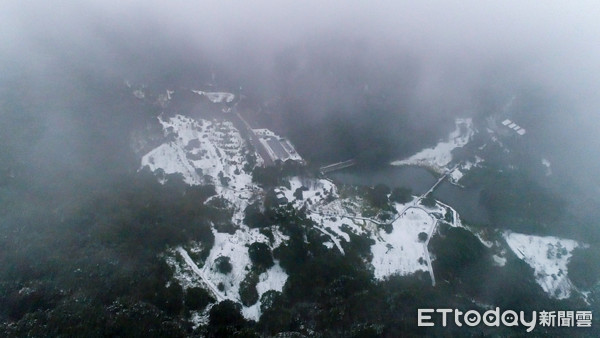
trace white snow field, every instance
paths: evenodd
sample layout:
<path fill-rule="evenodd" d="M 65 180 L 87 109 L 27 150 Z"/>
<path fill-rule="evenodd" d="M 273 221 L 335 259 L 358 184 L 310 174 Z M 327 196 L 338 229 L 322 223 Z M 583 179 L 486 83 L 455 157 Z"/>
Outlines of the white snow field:
<path fill-rule="evenodd" d="M 374 274 L 376 278 L 382 279 L 388 276 L 397 274 L 402 275 L 410 274 L 420 270 L 425 271 L 429 271 L 427 249 L 423 242 L 419 241 L 418 237 L 419 233 L 424 232 L 429 236 L 437 221 L 423 209 L 415 207 L 410 207 L 404 211 L 403 215 L 394 222 L 392 231 L 389 235 L 384 231 L 380 232 L 375 244 L 372 247 L 373 258 L 371 262 L 374 268 Z M 399 212 L 404 208 L 401 204 L 396 207 Z"/>

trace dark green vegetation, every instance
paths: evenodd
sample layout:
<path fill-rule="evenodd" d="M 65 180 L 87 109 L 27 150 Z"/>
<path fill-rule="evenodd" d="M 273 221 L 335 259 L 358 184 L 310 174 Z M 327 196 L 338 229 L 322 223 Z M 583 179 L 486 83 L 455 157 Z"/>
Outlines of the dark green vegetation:
<path fill-rule="evenodd" d="M 240 287 L 239 291 L 240 297 L 241 302 L 246 306 L 250 306 L 255 304 L 259 300 L 259 296 L 257 291 L 256 286 L 259 281 L 259 273 L 253 268 L 246 276 L 242 282 L 240 283 Z"/>
<path fill-rule="evenodd" d="M 487 210 L 490 217 L 489 224 L 479 224 L 478 227 L 487 227 L 491 229 L 506 229 L 518 232 L 539 235 L 550 235 L 574 239 L 591 244 L 598 243 L 600 239 L 600 229 L 597 225 L 596 209 L 581 204 L 580 200 L 572 198 L 565 190 L 558 194 L 547 181 L 544 185 L 528 172 L 521 169 L 501 169 L 503 164 L 486 164 L 482 167 L 473 169 L 461 180 L 461 184 L 471 188 L 477 187 L 480 191 L 480 203 Z"/>
<path fill-rule="evenodd" d="M 525 311 L 530 311 L 542 309 L 577 309 L 590 308 L 580 299 L 552 300 L 547 297 L 541 288 L 533 279 L 534 271 L 524 262 L 509 252 L 507 263 L 502 267 L 492 264 L 491 254 L 471 232 L 461 228 L 452 228 L 442 223 L 439 236 L 434 236 L 430 242 L 430 249 L 436 258 L 433 262 L 436 278 L 450 294 L 463 295 L 471 299 L 475 299 L 482 303 L 491 304 L 506 309 L 517 309 Z M 591 332 L 573 330 L 569 331 L 562 329 L 552 334 L 561 334 L 589 335 Z M 535 332 L 540 334 L 539 327 Z"/>
<path fill-rule="evenodd" d="M 577 248 L 572 252 L 572 256 L 568 265 L 569 277 L 576 286 L 585 290 L 589 290 L 592 289 L 600 283 L 600 263 L 598 259 L 600 256 L 600 249 L 595 245 L 588 248 Z"/>
<path fill-rule="evenodd" d="M 269 292 L 263 295 L 262 310 L 264 314 L 258 324 L 241 317 L 239 305 L 226 300 L 213 306 L 209 313 L 209 325 L 192 331 L 189 321 L 190 311 L 203 309 L 214 301 L 203 289 L 192 288 L 185 291 L 172 277 L 172 272 L 158 254 L 170 246 L 186 243 L 190 240 L 201 241 L 209 249 L 213 239 L 208 224 L 222 221 L 229 211 L 218 199 L 208 204 L 202 203 L 215 192 L 212 187 L 188 187 L 174 176 L 164 186 L 157 183 L 153 175 L 143 172 L 125 177 L 116 184 L 99 188 L 74 206 L 56 213 L 52 204 L 47 209 L 38 204 L 33 211 L 28 203 L 15 204 L 2 215 L 13 220 L 4 224 L 11 236 L 2 238 L 2 262 L 0 270 L 1 334 L 5 336 L 128 336 L 143 333 L 148 336 L 179 336 L 204 335 L 219 337 L 236 334 L 267 336 L 282 332 L 317 332 L 325 336 L 408 336 L 464 334 L 463 328 L 418 328 L 416 324 L 417 308 L 457 308 L 465 310 L 480 308 L 471 299 L 513 309 L 569 308 L 580 309 L 586 305 L 566 301 L 550 301 L 533 280 L 533 271 L 524 263 L 512 256 L 503 268 L 493 266 L 487 251 L 473 235 L 463 229 L 441 229 L 441 235 L 431 238 L 430 248 L 437 258 L 434 262 L 439 284 L 432 288 L 427 273 L 376 281 L 364 262 L 369 257 L 371 241 L 351 234 L 351 243 L 344 244 L 345 256 L 322 245 L 329 239 L 316 229 L 303 211 L 287 206 L 266 206 L 267 223 L 257 222 L 265 232 L 275 225 L 291 239 L 271 253 L 265 245 L 254 243 L 248 248 L 253 265 L 240 287 L 240 297 L 245 305 L 255 304 L 258 299 L 256 288 L 258 272 L 278 261 L 290 276 L 282 292 Z M 469 333 L 515 335 L 524 330 L 502 328 L 489 331 L 474 327 Z M 222 271 L 228 271 L 225 257 Z M 199 259 L 205 259 L 207 252 L 202 252 Z M 263 214 L 256 205 L 256 215 Z"/>
<path fill-rule="evenodd" d="M 215 265 L 217 269 L 220 273 L 227 274 L 232 271 L 232 266 L 230 260 L 230 258 L 225 256 L 221 256 L 216 259 L 215 260 Z"/>
<path fill-rule="evenodd" d="M 528 126 L 527 133 L 524 137 L 518 137 L 513 132 L 499 136 L 500 142 L 494 141 L 485 133 L 477 133 L 472 141 L 464 147 L 453 152 L 455 160 L 464 160 L 476 155 L 485 159 L 481 166 L 473 168 L 461 179 L 460 183 L 470 189 L 478 189 L 480 196 L 480 204 L 486 209 L 490 219 L 487 225 L 493 228 L 509 229 L 518 232 L 540 235 L 551 235 L 579 240 L 588 243 L 596 243 L 600 241 L 600 227 L 597 226 L 600 215 L 597 192 L 592 191 L 597 184 L 594 178 L 589 177 L 594 171 L 587 171 L 581 166 L 590 161 L 573 161 L 571 157 L 580 155 L 578 150 L 565 148 L 566 140 L 557 136 L 567 131 L 563 124 L 574 121 L 555 121 L 554 111 L 561 106 L 557 98 L 546 95 L 538 88 L 523 88 L 522 93 L 515 98 L 513 120 Z M 490 113 L 489 109 L 500 109 L 499 102 L 488 102 L 489 106 L 483 106 L 479 115 L 475 120 L 476 125 L 485 126 L 486 115 Z M 540 160 L 546 156 L 551 159 L 551 175 Z M 499 132 L 507 132 L 506 128 L 500 128 Z M 548 130 L 552 130 L 552 134 L 546 135 Z M 484 104 L 488 92 L 483 98 Z M 588 145 L 581 145 L 584 149 Z"/>
<path fill-rule="evenodd" d="M 185 303 L 185 307 L 190 310 L 202 311 L 210 303 L 216 302 L 215 299 L 211 296 L 209 294 L 206 290 L 200 287 L 191 287 L 186 290 L 184 301 Z"/>
<path fill-rule="evenodd" d="M 390 188 L 384 184 L 377 184 L 372 188 L 368 189 L 366 197 L 367 201 L 374 207 L 379 208 L 383 208 L 387 206 L 389 202 L 388 196 L 390 193 Z"/>
<path fill-rule="evenodd" d="M 432 208 L 436 206 L 436 201 L 434 197 L 433 198 L 433 194 L 429 193 L 420 201 L 421 204 L 427 207 L 428 207 Z"/>
<path fill-rule="evenodd" d="M 520 172 L 509 173 L 502 173 L 492 170 L 483 170 L 465 184 L 477 184 L 484 187 L 481 193 L 481 202 L 490 212 L 491 221 L 497 226 L 525 232 L 531 232 L 544 233 L 551 224 L 561 217 L 564 210 L 564 201 L 544 189 Z"/>
<path fill-rule="evenodd" d="M 256 242 L 251 244 L 248 250 L 250 259 L 253 265 L 259 270 L 266 270 L 274 265 L 272 254 L 270 249 L 268 245 L 258 242 Z"/>
<path fill-rule="evenodd" d="M 142 174 L 125 177 L 117 184 L 95 192 L 87 200 L 81 201 L 76 207 L 56 213 L 38 206 L 26 213 L 27 204 L 21 205 L 21 210 L 13 210 L 11 222 L 3 225 L 14 227 L 9 236 L 3 238 L 0 271 L 0 302 L 5 305 L 0 310 L 3 336 L 35 334 L 41 327 L 45 327 L 45 334 L 86 336 L 109 335 L 129 335 L 134 332 L 144 331 L 179 336 L 185 334 L 188 325 L 182 320 L 187 310 L 203 308 L 211 299 L 190 288 L 186 294 L 178 283 L 172 279 L 172 272 L 159 254 L 169 246 L 184 244 L 191 240 L 200 241 L 209 249 L 214 239 L 209 224 L 210 220 L 218 216 L 219 211 L 202 203 L 215 192 L 212 187 L 188 187 L 178 184 L 159 185 L 154 176 Z M 207 250 L 199 255 L 205 257 Z"/>
<path fill-rule="evenodd" d="M 393 189 L 389 198 L 391 201 L 402 204 L 410 202 L 412 199 L 412 191 L 410 188 L 402 187 L 397 187 Z"/>
<path fill-rule="evenodd" d="M 278 161 L 273 166 L 265 167 L 255 167 L 252 173 L 253 181 L 264 187 L 273 187 L 285 184 L 284 178 L 291 176 L 306 175 L 310 174 L 311 171 L 316 173 L 316 169 L 311 169 L 293 160 L 288 160 L 284 162 Z"/>

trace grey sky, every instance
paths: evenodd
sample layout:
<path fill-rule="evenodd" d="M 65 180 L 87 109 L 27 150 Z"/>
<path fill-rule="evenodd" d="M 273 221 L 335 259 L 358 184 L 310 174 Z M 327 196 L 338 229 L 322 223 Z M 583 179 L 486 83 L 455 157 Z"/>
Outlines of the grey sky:
<path fill-rule="evenodd" d="M 386 55 L 378 59 L 393 63 L 395 55 L 408 55 L 419 60 L 415 94 L 425 100 L 433 96 L 457 105 L 468 105 L 470 88 L 485 80 L 485 69 L 505 64 L 513 77 L 527 80 L 568 98 L 587 123 L 582 128 L 587 132 L 600 129 L 600 118 L 596 118 L 600 88 L 600 4 L 596 1 L 308 1 L 196 1 L 188 0 L 160 1 L 156 0 L 130 1 L 95 0 L 82 2 L 61 0 L 57 1 L 4 1 L 0 6 L 0 58 L 9 67 L 16 62 L 33 74 L 54 64 L 55 59 L 70 55 L 81 55 L 97 66 L 97 71 L 119 71 L 129 65 L 112 66 L 111 61 L 118 63 L 124 48 L 141 49 L 172 42 L 172 52 L 192 59 L 199 55 L 223 66 L 239 64 L 264 71 L 264 79 L 257 79 L 257 83 L 269 81 L 274 59 L 278 52 L 291 46 L 309 46 L 312 42 L 334 38 L 367 41 L 372 53 Z M 115 36 L 122 40 L 115 44 Z"/>

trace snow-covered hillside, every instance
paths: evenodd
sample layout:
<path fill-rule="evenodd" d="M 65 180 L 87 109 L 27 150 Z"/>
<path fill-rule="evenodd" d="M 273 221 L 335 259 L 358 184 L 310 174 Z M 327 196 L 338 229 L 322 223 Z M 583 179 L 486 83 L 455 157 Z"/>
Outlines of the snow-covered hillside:
<path fill-rule="evenodd" d="M 392 275 L 407 275 L 420 271 L 429 271 L 433 278 L 433 272 L 431 268 L 431 261 L 427 247 L 428 241 L 436 230 L 438 218 L 446 212 L 446 207 L 453 211 L 453 226 L 460 226 L 460 220 L 457 213 L 450 207 L 440 203 L 432 208 L 426 208 L 419 204 L 417 198 L 406 204 L 394 204 L 398 216 L 392 220 L 392 229 L 389 234 L 379 226 L 385 222 L 372 218 L 361 216 L 361 210 L 365 202 L 361 198 L 353 197 L 339 198 L 336 185 L 327 180 L 303 179 L 295 177 L 290 180 L 291 189 L 280 187 L 285 194 L 287 199 L 297 207 L 307 206 L 310 211 L 309 216 L 316 224 L 316 228 L 331 239 L 328 248 L 336 248 L 343 254 L 342 242 L 350 242 L 349 231 L 357 235 L 370 237 L 374 242 L 371 248 L 372 259 L 371 263 L 376 279 L 383 279 Z M 305 187 L 302 200 L 297 200 L 293 194 L 299 187 Z M 427 235 L 427 240 L 420 240 L 418 235 L 423 232 Z"/>
<path fill-rule="evenodd" d="M 570 296 L 573 286 L 568 276 L 567 264 L 571 256 L 572 251 L 581 244 L 573 240 L 565 239 L 549 236 L 543 237 L 509 232 L 502 234 L 508 245 L 518 258 L 523 260 L 535 270 L 535 278 L 537 282 L 549 296 L 559 299 L 567 298 Z"/>
<path fill-rule="evenodd" d="M 273 250 L 290 239 L 272 226 L 273 238 L 269 239 L 257 229 L 249 228 L 244 222 L 244 210 L 252 203 L 263 199 L 266 193 L 252 181 L 251 173 L 244 171 L 249 150 L 245 140 L 231 122 L 224 120 L 204 120 L 178 115 L 172 117 L 159 117 L 166 141 L 142 157 L 140 166 L 150 168 L 162 182 L 169 179 L 168 174 L 181 174 L 185 182 L 191 185 L 214 184 L 217 194 L 206 203 L 222 199 L 232 211 L 232 229 L 226 232 L 213 231 L 215 241 L 206 259 L 202 261 L 195 254 L 202 251 L 201 245 L 192 243 L 167 252 L 167 261 L 175 270 L 175 276 L 184 287 L 203 286 L 218 300 L 228 299 L 241 303 L 240 287 L 253 268 L 247 248 L 253 243 L 264 243 Z M 389 221 L 383 221 L 377 217 L 363 217 L 368 204 L 361 195 L 353 194 L 340 194 L 336 185 L 330 180 L 319 178 L 292 177 L 275 191 L 296 209 L 305 209 L 309 218 L 314 222 L 314 228 L 329 239 L 322 244 L 327 248 L 345 254 L 344 248 L 354 235 L 368 237 L 373 244 L 365 263 L 370 265 L 376 279 L 384 279 L 393 275 L 408 275 L 420 271 L 428 271 L 435 285 L 435 278 L 428 247 L 429 241 L 447 212 L 451 212 L 448 223 L 452 226 L 462 226 L 459 215 L 453 208 L 440 202 L 430 208 L 422 206 L 420 196 L 405 204 L 394 204 L 395 214 Z M 536 280 L 552 297 L 569 298 L 572 286 L 568 278 L 566 265 L 573 249 L 580 244 L 574 241 L 550 237 L 539 237 L 505 232 L 503 236 L 512 251 L 535 269 Z M 474 132 L 471 119 L 457 120 L 457 127 L 448 140 L 395 164 L 400 165 L 409 164 L 426 165 L 442 172 L 447 170 L 452 158 L 451 151 L 468 143 Z M 259 273 L 256 288 L 259 298 L 269 290 L 281 291 L 288 276 L 276 260 L 274 266 Z M 458 182 L 464 173 L 483 160 L 475 156 L 474 162 L 462 161 L 450 175 L 451 181 Z M 504 255 L 506 247 L 499 243 L 489 244 L 475 233 L 488 248 L 495 248 L 498 254 L 494 258 L 497 265 L 502 266 L 507 262 Z M 247 319 L 259 320 L 261 300 L 249 306 L 243 306 L 242 312 Z M 225 258 L 230 262 L 231 270 L 225 273 L 216 265 Z M 206 312 L 192 314 L 199 324 L 206 319 Z"/>
<path fill-rule="evenodd" d="M 456 127 L 454 131 L 449 134 L 447 140 L 439 142 L 435 147 L 424 149 L 408 158 L 402 160 L 394 161 L 390 164 L 399 166 L 406 165 L 411 165 L 424 166 L 432 169 L 440 173 L 444 173 L 449 168 L 446 166 L 452 162 L 452 151 L 457 148 L 464 147 L 472 138 L 475 133 L 472 118 L 464 118 L 462 119 L 456 119 L 455 122 Z"/>
<path fill-rule="evenodd" d="M 142 157 L 141 166 L 150 168 L 163 182 L 166 178 L 165 174 L 181 174 L 185 182 L 191 185 L 214 184 L 218 195 L 212 198 L 223 197 L 233 210 L 232 224 L 238 229 L 232 234 L 219 232 L 213 229 L 215 241 L 207 259 L 203 262 L 188 260 L 186 249 L 180 248 L 170 254 L 183 256 L 185 264 L 181 267 L 176 259 L 168 259 L 171 265 L 175 266 L 176 276 L 184 287 L 203 285 L 219 300 L 228 299 L 241 303 L 239 292 L 240 284 L 247 274 L 251 265 L 247 248 L 254 242 L 264 243 L 276 249 L 286 237 L 274 230 L 275 241 L 271 244 L 266 236 L 260 233 L 258 229 L 251 229 L 243 223 L 245 208 L 253 201 L 261 196 L 262 190 L 252 182 L 251 175 L 244 170 L 248 148 L 245 141 L 231 122 L 223 120 L 197 120 L 180 115 L 168 118 L 158 117 L 167 141 Z M 265 291 L 272 290 L 280 291 L 288 276 L 277 263 L 260 275 L 257 290 L 260 298 Z M 260 316 L 260 299 L 255 305 L 242 308 L 245 318 L 257 320 Z M 224 274 L 215 269 L 215 261 L 220 257 L 228 257 L 232 267 L 231 272 Z M 201 248 L 191 248 L 197 251 Z"/>

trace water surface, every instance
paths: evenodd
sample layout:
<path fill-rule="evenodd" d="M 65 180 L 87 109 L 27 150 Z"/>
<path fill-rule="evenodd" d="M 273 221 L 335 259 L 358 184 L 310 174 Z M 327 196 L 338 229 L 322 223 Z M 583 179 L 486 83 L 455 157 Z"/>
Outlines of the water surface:
<path fill-rule="evenodd" d="M 434 185 L 438 178 L 425 168 L 410 166 L 397 167 L 390 165 L 375 169 L 358 169 L 353 167 L 334 172 L 328 174 L 329 177 L 336 181 L 346 184 L 368 186 L 372 186 L 381 183 L 385 184 L 392 188 L 397 187 L 408 187 L 412 189 L 414 195 L 419 195 L 427 191 L 430 187 Z M 466 189 L 452 184 L 447 181 L 443 181 L 434 192 L 435 198 L 451 206 L 457 210 L 463 220 L 478 223 L 489 223 L 488 211 L 479 203 L 480 189 Z"/>

